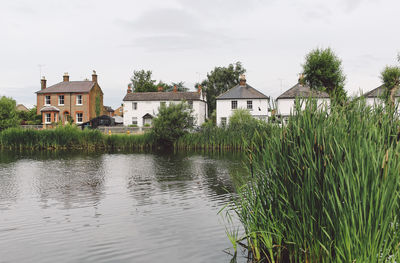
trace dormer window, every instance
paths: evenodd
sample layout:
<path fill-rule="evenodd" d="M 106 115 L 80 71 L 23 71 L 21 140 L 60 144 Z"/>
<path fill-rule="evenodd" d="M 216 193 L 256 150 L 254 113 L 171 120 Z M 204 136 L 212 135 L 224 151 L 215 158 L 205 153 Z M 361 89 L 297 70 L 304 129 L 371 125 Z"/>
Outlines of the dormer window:
<path fill-rule="evenodd" d="M 46 95 L 45 98 L 45 105 L 50 105 L 51 103 L 50 95 Z"/>

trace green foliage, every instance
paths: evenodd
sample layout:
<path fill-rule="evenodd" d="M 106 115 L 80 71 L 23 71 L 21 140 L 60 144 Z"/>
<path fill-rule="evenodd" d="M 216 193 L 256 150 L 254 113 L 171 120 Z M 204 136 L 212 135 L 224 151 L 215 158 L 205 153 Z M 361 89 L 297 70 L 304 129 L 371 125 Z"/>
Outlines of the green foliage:
<path fill-rule="evenodd" d="M 336 105 L 329 113 L 318 109 L 314 103 L 308 103 L 309 107 L 289 118 L 288 124 L 274 130 L 272 136 L 259 135 L 248 141 L 249 156 L 248 163 L 249 175 L 237 189 L 238 196 L 228 210 L 232 209 L 243 225 L 249 250 L 254 262 L 400 262 L 400 221 L 398 215 L 400 200 L 400 164 L 399 121 L 392 116 L 384 113 L 384 109 L 379 107 L 373 110 L 359 101 L 341 106 Z"/>
<path fill-rule="evenodd" d="M 151 132 L 155 142 L 160 146 L 172 146 L 175 141 L 186 133 L 193 128 L 193 123 L 192 110 L 188 107 L 187 103 L 181 102 L 182 103 L 175 104 L 173 103 L 168 106 L 162 106 L 159 108 L 159 112 L 157 116 L 153 119 Z"/>
<path fill-rule="evenodd" d="M 6 129 L 0 132 L 0 148 L 5 149 L 27 149 L 31 150 L 54 149 L 71 149 L 94 150 L 100 149 L 107 150 L 113 150 L 117 149 L 126 150 L 139 150 L 150 149 L 153 144 L 152 139 L 149 133 L 137 135 L 128 135 L 124 134 L 106 135 L 95 129 L 86 129 L 82 130 L 72 125 L 67 125 L 63 126 L 58 126 L 54 129 L 40 130 L 13 128 Z"/>
<path fill-rule="evenodd" d="M 238 84 L 239 84 L 239 76 L 247 71 L 242 67 L 241 61 L 236 63 L 227 65 L 229 67 L 215 67 L 211 72 L 207 74 L 207 79 L 201 82 L 202 87 L 203 85 L 203 90 L 206 94 L 207 98 L 208 111 L 209 115 L 216 109 L 216 97 Z M 195 88 L 199 87 L 196 83 Z"/>
<path fill-rule="evenodd" d="M 381 73 L 381 79 L 385 87 L 384 99 L 389 103 L 389 101 L 391 105 L 394 105 L 395 100 L 395 96 L 400 84 L 400 67 L 396 66 L 386 66 L 384 70 Z"/>
<path fill-rule="evenodd" d="M 342 67 L 342 62 L 330 48 L 324 49 L 317 48 L 308 53 L 305 58 L 305 62 L 303 65 L 304 82 L 312 88 L 318 90 L 322 91 L 326 91 L 331 97 L 335 101 L 342 102 L 346 97 L 346 93 L 344 89 L 345 80 L 346 78 L 343 72 Z"/>
<path fill-rule="evenodd" d="M 0 99 L 0 130 L 6 129 L 10 127 L 16 127 L 19 123 L 20 122 L 17 114 L 16 107 L 16 101 L 11 98 L 7 98 L 9 97 L 2 96 Z"/>
<path fill-rule="evenodd" d="M 256 125 L 258 121 L 254 118 L 252 116 L 248 110 L 244 109 L 236 109 L 229 119 L 229 128 L 232 129 L 237 129 L 243 127 L 255 126 Z"/>
<path fill-rule="evenodd" d="M 37 115 L 37 110 L 36 106 L 34 107 L 28 111 L 18 111 L 17 109 L 17 114 L 20 121 L 24 124 L 34 125 L 38 125 L 41 124 L 42 120 L 42 116 L 41 115 Z"/>
<path fill-rule="evenodd" d="M 143 70 L 138 70 L 140 71 L 134 71 L 134 73 L 132 77 L 131 78 L 131 83 L 133 90 L 133 92 L 157 92 L 157 88 L 155 84 L 154 86 L 155 80 L 152 80 L 152 71 L 148 70 L 147 71 Z"/>
<path fill-rule="evenodd" d="M 101 112 L 100 97 L 101 96 L 96 96 L 95 101 L 95 109 L 96 117 L 100 116 Z"/>

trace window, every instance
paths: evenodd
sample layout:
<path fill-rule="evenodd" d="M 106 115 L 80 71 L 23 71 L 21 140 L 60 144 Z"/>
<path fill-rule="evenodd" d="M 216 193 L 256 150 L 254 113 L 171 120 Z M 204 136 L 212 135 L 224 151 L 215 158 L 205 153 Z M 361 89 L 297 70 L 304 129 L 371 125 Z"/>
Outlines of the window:
<path fill-rule="evenodd" d="M 59 98 L 58 105 L 64 105 L 64 95 L 59 95 Z"/>
<path fill-rule="evenodd" d="M 132 123 L 133 125 L 137 125 L 138 124 L 138 120 L 137 117 L 132 117 Z"/>
<path fill-rule="evenodd" d="M 76 123 L 83 123 L 83 113 L 76 113 Z"/>
<path fill-rule="evenodd" d="M 51 122 L 51 114 L 50 113 L 46 113 L 45 116 L 45 122 L 46 124 L 50 124 Z"/>
<path fill-rule="evenodd" d="M 231 109 L 237 109 L 237 101 L 231 101 Z"/>
<path fill-rule="evenodd" d="M 160 107 L 165 107 L 166 106 L 166 102 L 160 102 Z"/>
<path fill-rule="evenodd" d="M 227 118 L 225 117 L 221 117 L 221 124 L 222 126 L 226 126 L 227 120 Z"/>
<path fill-rule="evenodd" d="M 45 105 L 50 105 L 51 103 L 50 95 L 46 95 L 45 98 Z"/>
<path fill-rule="evenodd" d="M 253 108 L 253 106 L 252 101 L 247 101 L 247 108 L 248 110 L 252 110 Z"/>
<path fill-rule="evenodd" d="M 83 103 L 82 99 L 82 95 L 76 95 L 76 105 L 82 105 Z"/>
<path fill-rule="evenodd" d="M 133 102 L 132 104 L 132 108 L 133 110 L 137 110 L 137 102 Z"/>
<path fill-rule="evenodd" d="M 193 101 L 188 101 L 189 108 L 192 109 L 193 109 Z"/>

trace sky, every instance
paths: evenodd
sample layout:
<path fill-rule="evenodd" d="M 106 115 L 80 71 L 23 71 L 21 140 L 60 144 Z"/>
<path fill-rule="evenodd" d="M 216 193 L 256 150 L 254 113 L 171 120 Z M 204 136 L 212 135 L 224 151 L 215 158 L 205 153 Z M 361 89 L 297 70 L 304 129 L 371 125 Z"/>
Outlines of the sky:
<path fill-rule="evenodd" d="M 0 95 L 8 96 L 30 107 L 36 103 L 36 91 L 40 90 L 40 76 L 46 76 L 48 86 L 61 82 L 64 73 L 68 72 L 71 80 L 91 79 L 92 69 L 97 71 L 99 84 L 104 92 L 104 104 L 117 108 L 121 103 L 134 70 L 152 70 L 154 79 L 170 83 L 183 81 L 186 87 L 193 89 L 194 84 L 206 78 L 207 74 L 217 66 L 225 66 L 240 61 L 246 70 L 247 83 L 265 94 L 274 98 L 297 83 L 306 54 L 316 48 L 331 48 L 342 61 L 343 70 L 346 76 L 346 89 L 350 95 L 376 88 L 381 82 L 379 75 L 385 66 L 398 64 L 396 57 L 400 49 L 399 17 L 400 0 L 242 0 L 148 0 L 144 1 L 130 0 L 0 0 Z"/>

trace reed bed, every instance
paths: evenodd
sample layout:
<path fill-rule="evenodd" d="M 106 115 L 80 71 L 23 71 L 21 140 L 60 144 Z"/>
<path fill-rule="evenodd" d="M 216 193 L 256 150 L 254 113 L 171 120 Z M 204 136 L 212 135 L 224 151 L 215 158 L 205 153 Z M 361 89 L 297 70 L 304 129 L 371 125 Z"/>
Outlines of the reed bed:
<path fill-rule="evenodd" d="M 94 150 L 98 149 L 111 150 L 121 149 L 122 150 L 143 150 L 151 148 L 153 144 L 149 134 L 133 135 L 106 135 L 97 130 L 91 130 L 87 129 L 83 130 L 73 126 L 68 125 L 55 128 L 56 129 L 40 130 L 12 128 L 0 132 L 0 148 L 8 150 L 38 150 L 61 149 L 68 149 L 72 150 L 77 149 Z"/>
<path fill-rule="evenodd" d="M 330 114 L 311 106 L 291 117 L 287 125 L 281 128 L 276 136 L 263 137 L 247 142 L 250 148 L 249 169 L 249 178 L 237 189 L 238 197 L 225 211 L 231 216 L 237 216 L 244 227 L 244 236 L 233 241 L 234 245 L 246 243 L 251 262 L 400 262 L 399 202 L 400 170 L 400 162 L 399 157 L 400 147 L 398 142 L 400 138 L 399 122 L 392 113 L 380 108 L 373 110 L 362 103 L 354 103 L 344 107 L 332 108 Z M 234 231 L 230 236 L 237 236 Z"/>

